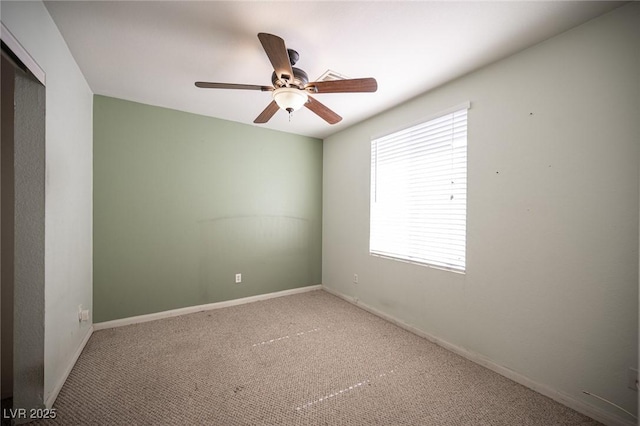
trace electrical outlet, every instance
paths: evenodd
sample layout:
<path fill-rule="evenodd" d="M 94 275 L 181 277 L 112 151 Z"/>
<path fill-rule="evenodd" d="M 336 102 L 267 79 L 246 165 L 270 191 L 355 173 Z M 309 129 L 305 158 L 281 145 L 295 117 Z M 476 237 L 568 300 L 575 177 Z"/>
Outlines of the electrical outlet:
<path fill-rule="evenodd" d="M 359 281 L 358 274 L 354 274 L 353 277 L 353 283 L 357 284 Z"/>
<path fill-rule="evenodd" d="M 241 283 L 242 281 L 242 275 L 241 273 L 237 273 L 236 275 L 235 273 L 235 283 Z"/>
<path fill-rule="evenodd" d="M 89 321 L 89 310 L 85 310 L 84 311 L 82 304 L 78 305 L 78 321 L 81 322 Z"/>
<path fill-rule="evenodd" d="M 633 368 L 629 368 L 628 373 L 628 388 L 635 390 L 633 391 L 638 391 L 638 370 Z"/>

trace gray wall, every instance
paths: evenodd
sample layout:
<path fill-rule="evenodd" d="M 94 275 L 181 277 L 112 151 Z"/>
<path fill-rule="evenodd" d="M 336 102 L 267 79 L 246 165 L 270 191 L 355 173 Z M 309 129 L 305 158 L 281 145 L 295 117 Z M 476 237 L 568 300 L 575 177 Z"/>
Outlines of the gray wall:
<path fill-rule="evenodd" d="M 94 319 L 98 322 L 262 294 L 321 283 L 322 145 L 321 140 L 96 95 L 94 106 Z M 235 284 L 235 273 L 242 273 L 242 284 Z"/>
<path fill-rule="evenodd" d="M 324 140 L 323 205 L 323 281 L 324 285 L 446 342 L 537 383 L 557 396 L 623 418 L 627 415 L 581 392 L 590 391 L 636 412 L 636 392 L 627 388 L 627 370 L 637 365 L 638 331 L 638 186 L 640 134 L 640 5 L 634 2 L 543 43 L 466 76 Z M 467 101 L 472 101 L 469 113 L 467 271 L 461 274 L 370 256 L 368 252 L 369 225 L 370 139 Z M 359 274 L 359 284 L 352 284 L 353 273 Z"/>
<path fill-rule="evenodd" d="M 2 54 L 1 76 L 2 80 L 1 115 L 2 124 L 1 129 L 1 187 L 0 191 L 1 197 L 1 247 L 0 251 L 1 257 L 1 375 L 1 399 L 12 397 L 13 393 L 13 333 L 14 267 L 14 167 L 13 163 L 14 131 L 14 91 L 15 73 L 13 64 Z"/>
<path fill-rule="evenodd" d="M 17 70 L 15 79 L 14 154 L 14 224 L 15 228 L 14 241 L 14 376 L 13 401 L 14 408 L 42 408 L 44 404 L 44 339 L 45 291 L 44 287 L 45 247 L 45 88 L 33 78 Z"/>

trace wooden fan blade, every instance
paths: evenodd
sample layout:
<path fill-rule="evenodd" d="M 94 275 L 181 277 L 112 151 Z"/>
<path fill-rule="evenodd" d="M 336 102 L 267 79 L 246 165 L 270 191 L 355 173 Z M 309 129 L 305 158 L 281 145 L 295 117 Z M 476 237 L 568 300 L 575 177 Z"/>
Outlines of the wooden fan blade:
<path fill-rule="evenodd" d="M 303 105 L 323 119 L 330 124 L 335 124 L 341 121 L 343 119 L 340 116 L 320 102 L 309 96 L 308 98 L 308 102 Z"/>
<path fill-rule="evenodd" d="M 336 80 L 324 81 L 320 81 L 308 83 L 305 87 L 306 90 L 311 93 L 343 93 L 366 92 L 373 92 L 377 91 L 377 81 L 373 78 L 360 78 L 356 79 Z"/>
<path fill-rule="evenodd" d="M 254 123 L 260 124 L 267 123 L 279 109 L 279 107 L 275 101 L 272 101 L 260 114 L 254 121 Z"/>
<path fill-rule="evenodd" d="M 264 33 L 259 33 L 258 37 L 271 63 L 278 78 L 282 80 L 293 80 L 293 72 L 287 50 L 283 39 L 275 35 Z"/>
<path fill-rule="evenodd" d="M 242 84 L 215 83 L 211 82 L 195 82 L 195 85 L 200 88 L 228 89 L 256 90 L 266 91 L 270 91 L 274 90 L 273 87 L 269 86 L 252 85 Z"/>

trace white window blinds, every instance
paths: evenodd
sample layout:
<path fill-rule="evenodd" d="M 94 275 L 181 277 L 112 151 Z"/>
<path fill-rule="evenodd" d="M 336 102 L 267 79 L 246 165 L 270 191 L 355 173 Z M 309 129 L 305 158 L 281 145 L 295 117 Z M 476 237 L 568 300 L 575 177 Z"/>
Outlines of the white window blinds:
<path fill-rule="evenodd" d="M 461 109 L 426 122 L 374 140 L 371 144 L 371 188 L 370 253 L 460 271 L 465 271 L 466 231 L 467 134 L 467 106 Z"/>

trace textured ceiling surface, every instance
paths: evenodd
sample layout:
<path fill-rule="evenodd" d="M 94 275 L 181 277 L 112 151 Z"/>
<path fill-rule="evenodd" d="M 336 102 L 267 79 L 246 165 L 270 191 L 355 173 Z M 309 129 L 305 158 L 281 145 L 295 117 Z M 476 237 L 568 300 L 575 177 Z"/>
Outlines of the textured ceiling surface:
<path fill-rule="evenodd" d="M 315 97 L 344 118 L 338 125 L 330 125 L 305 108 L 289 116 L 281 110 L 263 127 L 298 134 L 323 138 L 476 69 L 529 47 L 620 6 L 621 2 L 495 2 L 345 1 L 260 2 L 122 1 L 51 1 L 45 3 L 94 93 L 250 124 L 271 100 L 270 92 L 195 88 L 194 81 L 270 85 L 273 69 L 257 37 L 260 31 L 282 36 L 288 48 L 298 50 L 300 58 L 296 66 L 306 71 L 312 81 L 328 70 L 353 78 L 374 77 L 378 80 L 378 92 L 359 94 L 320 94 Z"/>

